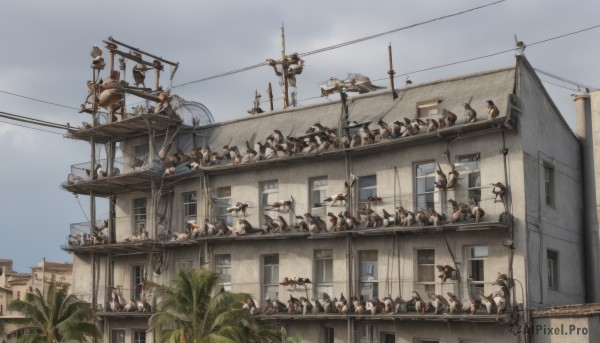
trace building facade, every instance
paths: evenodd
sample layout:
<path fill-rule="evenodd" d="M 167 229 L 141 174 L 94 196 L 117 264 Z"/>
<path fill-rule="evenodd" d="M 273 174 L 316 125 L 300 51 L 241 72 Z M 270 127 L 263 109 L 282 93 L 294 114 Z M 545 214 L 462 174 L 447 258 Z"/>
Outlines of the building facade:
<path fill-rule="evenodd" d="M 73 265 L 68 263 L 57 263 L 44 260 L 38 263 L 37 267 L 32 267 L 30 273 L 20 273 L 13 270 L 13 260 L 7 259 L 0 259 L 0 321 L 4 321 L 5 327 L 4 326 L 5 335 L 1 336 L 2 342 L 13 343 L 23 334 L 23 330 L 16 325 L 5 322 L 8 320 L 22 317 L 20 313 L 8 310 L 8 305 L 14 300 L 19 299 L 23 300 L 26 294 L 38 289 L 46 296 L 49 284 L 54 283 L 58 285 L 65 284 L 72 285 L 73 279 L 72 273 Z"/>
<path fill-rule="evenodd" d="M 110 199 L 110 217 L 73 225 L 64 249 L 73 253 L 75 294 L 94 303 L 105 342 L 129 343 L 152 342 L 156 334 L 147 330 L 147 322 L 157 305 L 147 281 L 168 284 L 179 267 L 208 268 L 221 273 L 223 289 L 251 294 L 260 307 L 258 319 L 266 323 L 285 327 L 290 334 L 301 331 L 305 342 L 518 342 L 536 338 L 513 330 L 532 322 L 532 309 L 586 302 L 586 273 L 582 160 L 580 143 L 554 105 L 527 60 L 518 55 L 515 66 L 397 89 L 397 98 L 388 90 L 348 97 L 326 103 L 269 112 L 227 122 L 191 125 L 167 111 L 120 114 L 121 119 L 102 121 L 69 133 L 69 137 L 91 142 L 93 161 L 73 167 L 63 189 L 75 193 Z M 287 305 L 289 299 L 305 297 L 314 305 L 325 302 L 326 294 L 339 302 L 346 297 L 349 309 L 340 314 L 297 310 L 270 311 L 275 298 Z M 366 302 L 387 298 L 403 300 L 408 309 L 386 313 L 385 308 L 357 312 L 352 297 Z M 450 292 L 462 300 L 465 310 L 434 309 L 437 296 L 449 297 Z M 115 293 L 121 303 L 149 302 L 152 311 L 114 310 Z M 506 309 L 488 312 L 484 296 L 502 294 Z M 416 313 L 415 293 L 429 303 L 424 313 Z M 354 229 L 334 224 L 353 217 L 358 221 Z M 451 204 L 450 199 L 468 206 L 461 211 Z M 476 122 L 468 115 L 467 106 L 476 112 Z M 219 232 L 223 222 L 233 233 Z M 499 111 L 490 110 L 487 100 L 492 100 Z M 483 306 L 469 311 L 469 301 Z M 437 170 L 446 176 L 448 184 L 444 186 Z M 435 128 L 441 119 L 447 126 Z M 508 288 L 502 290 L 502 277 Z"/>

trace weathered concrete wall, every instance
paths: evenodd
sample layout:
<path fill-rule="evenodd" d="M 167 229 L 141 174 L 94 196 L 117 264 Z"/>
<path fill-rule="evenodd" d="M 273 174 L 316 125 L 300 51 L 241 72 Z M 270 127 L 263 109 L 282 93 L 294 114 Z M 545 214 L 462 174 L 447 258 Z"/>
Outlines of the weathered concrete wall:
<path fill-rule="evenodd" d="M 581 171 L 582 164 L 580 146 L 578 140 L 559 113 L 528 64 L 519 69 L 519 92 L 522 112 L 519 118 L 519 128 L 523 146 L 524 175 L 526 207 L 526 214 L 519 217 L 526 221 L 528 257 L 528 288 L 531 305 L 534 307 L 585 302 L 585 272 L 583 222 L 583 183 Z M 548 289 L 547 249 L 558 251 L 558 280 L 559 284 L 557 290 Z M 544 183 L 544 165 L 554 169 L 553 205 L 546 205 Z"/>

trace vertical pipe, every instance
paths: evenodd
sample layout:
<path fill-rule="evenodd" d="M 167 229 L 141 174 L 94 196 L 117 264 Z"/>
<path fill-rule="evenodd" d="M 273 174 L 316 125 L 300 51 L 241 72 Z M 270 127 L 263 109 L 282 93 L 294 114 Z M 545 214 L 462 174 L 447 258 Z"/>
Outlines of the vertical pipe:
<path fill-rule="evenodd" d="M 126 67 L 125 58 L 121 57 L 119 60 L 120 64 L 120 68 L 122 80 L 126 81 Z M 123 102 L 121 108 L 121 120 L 125 120 L 127 116 L 126 111 L 126 96 L 123 96 Z"/>
<path fill-rule="evenodd" d="M 394 80 L 394 76 L 395 72 L 393 68 L 392 50 L 391 43 L 388 46 L 388 52 L 390 71 L 389 69 L 388 73 L 390 77 L 390 84 L 393 96 L 393 99 L 396 99 L 398 96 L 396 92 L 395 93 Z"/>
<path fill-rule="evenodd" d="M 598 185 L 599 180 L 597 176 L 598 170 L 596 162 L 600 162 L 596 157 L 599 157 L 594 135 L 598 130 L 599 125 L 595 121 L 598 116 L 598 108 L 600 108 L 600 94 L 596 91 L 589 94 L 574 97 L 576 109 L 577 133 L 581 142 L 582 152 L 583 187 L 584 221 L 584 235 L 586 270 L 586 301 L 594 303 L 600 302 L 600 273 L 597 266 L 600 264 L 600 238 L 598 232 L 598 218 L 599 214 L 598 209 L 599 198 Z"/>
<path fill-rule="evenodd" d="M 352 234 L 346 234 L 346 267 L 347 271 L 346 280 L 346 290 L 349 300 L 353 290 L 353 280 L 352 276 L 353 272 L 352 251 Z M 354 342 L 352 332 L 353 334 L 353 319 L 348 316 L 347 321 L 347 342 L 351 343 Z M 349 306 L 353 306 L 350 303 Z M 352 301 L 349 302 L 352 303 Z"/>
<path fill-rule="evenodd" d="M 284 104 L 284 108 L 287 108 L 289 103 L 288 94 L 288 89 L 287 68 L 288 66 L 286 57 L 285 52 L 285 43 L 284 26 L 282 22 L 281 31 L 281 41 L 282 51 L 281 49 L 282 56 L 281 63 L 282 69 L 282 73 L 284 88 L 284 98 L 283 100 Z"/>
<path fill-rule="evenodd" d="M 268 87 L 268 91 L 270 107 L 270 111 L 273 111 L 274 109 L 273 99 L 272 86 L 270 82 L 269 81 Z"/>

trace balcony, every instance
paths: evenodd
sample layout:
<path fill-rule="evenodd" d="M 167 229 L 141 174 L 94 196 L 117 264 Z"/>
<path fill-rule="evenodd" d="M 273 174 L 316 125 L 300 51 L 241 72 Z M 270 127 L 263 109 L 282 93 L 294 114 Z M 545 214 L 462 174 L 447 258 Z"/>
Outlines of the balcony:
<path fill-rule="evenodd" d="M 497 230 L 508 231 L 513 216 L 504 212 L 504 205 L 501 201 L 494 203 L 494 198 L 488 197 L 480 200 L 480 206 L 485 209 L 486 213 L 477 223 L 474 218 L 469 218 L 452 223 L 449 219 L 443 220 L 437 225 L 413 223 L 409 225 L 402 225 L 393 223 L 388 226 L 379 225 L 374 227 L 368 227 L 366 220 L 356 229 L 338 232 L 333 231 L 327 222 L 327 230 L 318 233 L 304 232 L 299 228 L 295 226 L 294 221 L 289 220 L 289 230 L 279 233 L 267 232 L 266 228 L 256 228 L 254 233 L 242 235 L 236 235 L 236 226 L 229 228 L 234 232 L 228 235 L 212 236 L 207 236 L 200 234 L 193 238 L 186 230 L 170 230 L 179 233 L 165 240 L 156 239 L 153 235 L 155 230 L 149 229 L 148 238 L 140 237 L 124 232 L 120 228 L 124 227 L 131 228 L 131 218 L 116 218 L 117 243 L 105 244 L 77 244 L 74 238 L 82 232 L 89 232 L 89 225 L 85 223 L 75 224 L 77 229 L 72 229 L 66 245 L 60 246 L 63 250 L 72 252 L 85 253 L 103 253 L 124 254 L 144 252 L 155 252 L 167 249 L 201 244 L 207 241 L 213 243 L 223 243 L 237 241 L 253 241 L 319 239 L 340 239 L 349 235 L 353 237 L 380 236 L 393 236 L 399 234 L 414 234 L 444 232 L 459 232 Z M 435 202 L 436 209 L 441 208 L 440 213 L 451 213 L 452 205 L 445 203 Z M 374 205 L 372 209 L 380 211 L 379 206 L 383 207 L 384 203 L 380 205 Z"/>
<path fill-rule="evenodd" d="M 69 130 L 66 138 L 76 139 L 100 143 L 117 142 L 137 137 L 148 134 L 149 129 L 154 130 L 157 134 L 161 134 L 169 130 L 182 124 L 182 120 L 175 117 L 151 113 L 141 113 L 136 115 L 130 114 L 124 119 L 108 124 L 102 124 L 94 126 L 83 126 L 78 129 Z M 103 123 L 107 122 L 105 114 L 100 114 L 98 122 Z"/>
<path fill-rule="evenodd" d="M 64 189 L 75 194 L 89 195 L 92 191 L 98 196 L 109 196 L 115 194 L 137 191 L 145 191 L 150 190 L 152 181 L 162 182 L 164 176 L 162 170 L 162 163 L 158 158 L 152 159 L 146 154 L 142 156 L 116 158 L 114 163 L 113 174 L 109 176 L 107 170 L 107 159 L 101 159 L 97 161 L 95 170 L 91 168 L 91 162 L 76 164 L 71 166 L 71 172 L 68 174 L 67 181 L 60 186 Z M 172 175 L 163 186 L 168 185 L 178 180 L 178 176 L 189 174 L 190 169 L 184 166 L 180 166 L 176 175 Z"/>

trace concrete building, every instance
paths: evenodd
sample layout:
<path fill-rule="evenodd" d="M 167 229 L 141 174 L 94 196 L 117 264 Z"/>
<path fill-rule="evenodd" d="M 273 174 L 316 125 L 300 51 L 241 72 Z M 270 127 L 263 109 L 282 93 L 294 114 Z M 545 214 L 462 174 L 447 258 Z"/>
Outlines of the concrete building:
<path fill-rule="evenodd" d="M 110 199 L 110 217 L 73 225 L 64 250 L 73 252 L 75 294 L 94 303 L 106 343 L 154 342 L 154 333 L 147 330 L 147 321 L 157 305 L 150 290 L 143 288 L 145 280 L 167 284 L 181 267 L 210 268 L 222 274 L 222 286 L 228 290 L 252 294 L 262 308 L 258 318 L 265 323 L 284 326 L 290 334 L 301 330 L 305 342 L 496 342 L 545 341 L 546 337 L 524 334 L 522 329 L 553 316 L 537 309 L 583 303 L 598 296 L 598 284 L 586 281 L 598 274 L 596 264 L 586 264 L 597 241 L 597 215 L 588 217 L 588 206 L 584 206 L 584 182 L 595 175 L 584 176 L 581 144 L 553 103 L 527 59 L 517 55 L 515 66 L 421 84 L 413 84 L 397 90 L 397 99 L 387 90 L 347 97 L 340 100 L 264 113 L 222 123 L 212 123 L 210 112 L 199 104 L 172 105 L 175 113 L 144 111 L 111 119 L 93 112 L 92 126 L 72 130 L 68 137 L 92 142 L 92 162 L 74 165 L 63 188 L 72 193 Z M 503 273 L 509 285 L 505 311 L 488 313 L 484 306 L 472 314 L 467 310 L 454 313 L 415 312 L 414 290 L 425 300 L 434 295 L 456 294 L 465 304 L 502 290 L 497 280 Z M 340 298 L 342 293 L 351 305 L 347 314 L 286 312 L 266 313 L 266 298 L 286 303 L 291 296 L 323 301 L 323 293 Z M 384 217 L 383 209 L 394 216 L 400 207 L 415 213 L 421 209 L 433 209 L 445 218 L 435 223 L 368 221 L 369 208 Z M 408 302 L 406 313 L 356 313 L 350 297 L 381 300 L 388 295 Z M 292 154 L 260 146 L 278 129 L 287 142 L 309 141 Z M 363 221 L 356 229 L 334 232 L 327 213 L 346 218 L 345 211 Z M 122 302 L 145 300 L 152 305 L 152 311 L 110 311 L 115 293 Z M 235 232 L 231 235 L 203 234 L 205 217 L 210 224 L 222 219 Z M 438 168 L 447 176 L 453 169 L 459 173 L 458 186 L 436 187 Z M 468 205 L 473 198 L 479 206 L 470 206 L 466 218 L 449 203 L 451 199 Z M 188 125 L 180 112 L 192 106 L 197 125 Z M 316 230 L 306 214 L 321 217 L 327 229 Z M 398 125 L 399 133 L 385 139 L 385 124 L 379 121 Z M 467 123 L 465 103 L 477 112 L 477 122 Z M 580 106 L 590 118 L 589 95 L 583 95 Z M 491 192 L 498 181 L 507 187 L 502 197 Z M 443 118 L 447 126 L 428 130 L 428 125 Z M 499 112 L 489 116 L 487 100 L 492 100 Z M 343 136 L 352 139 L 358 133 L 357 143 L 345 147 Z M 253 234 L 240 232 L 247 222 L 256 230 Z M 486 212 L 479 220 L 470 217 L 479 208 Z M 598 333 L 589 329 L 588 341 L 598 339 Z M 340 193 L 345 201 L 326 200 Z M 458 117 L 454 126 L 448 125 L 453 113 Z M 284 220 L 289 227 L 277 233 Z M 438 265 L 449 272 L 439 276 Z M 233 146 L 241 153 L 237 162 Z M 191 230 L 199 222 L 200 232 Z M 270 225 L 267 216 L 279 223 Z"/>
<path fill-rule="evenodd" d="M 20 273 L 13 270 L 13 260 L 7 259 L 0 259 L 0 321 L 4 321 L 16 318 L 22 318 L 20 313 L 8 310 L 8 304 L 14 300 L 19 299 L 24 299 L 25 294 L 32 292 L 37 288 L 47 296 L 48 284 L 52 282 L 59 284 L 66 283 L 71 285 L 73 280 L 72 269 L 73 265 L 68 263 L 60 263 L 50 262 L 43 259 L 36 267 L 32 267 L 30 273 Z M 13 324 L 6 324 L 5 329 L 6 335 L 0 336 L 3 342 L 11 343 L 15 342 L 23 333 L 22 329 Z"/>

